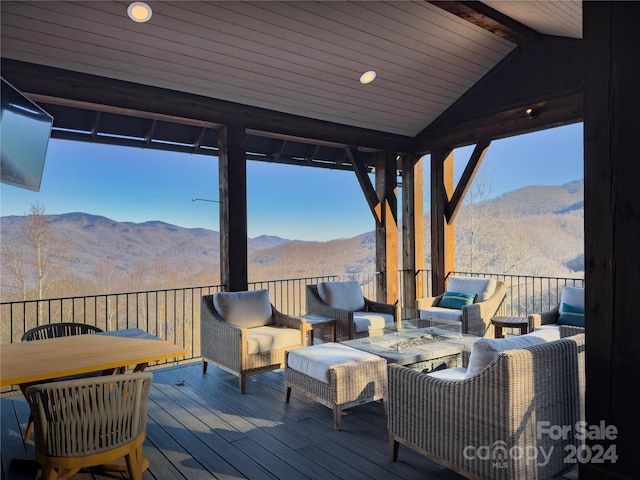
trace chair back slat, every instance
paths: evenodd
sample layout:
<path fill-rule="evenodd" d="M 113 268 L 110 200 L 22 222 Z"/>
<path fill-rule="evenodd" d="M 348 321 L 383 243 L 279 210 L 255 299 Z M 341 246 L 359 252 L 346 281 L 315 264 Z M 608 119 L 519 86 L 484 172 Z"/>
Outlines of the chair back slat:
<path fill-rule="evenodd" d="M 99 454 L 127 444 L 136 439 L 146 428 L 146 419 L 147 399 L 152 379 L 152 373 L 134 373 L 65 381 L 36 385 L 26 388 L 25 395 L 34 415 L 36 452 L 51 457 L 78 457 Z"/>
<path fill-rule="evenodd" d="M 68 336 L 103 332 L 103 330 L 95 326 L 87 324 L 70 322 L 64 322 L 62 323 L 58 323 L 42 325 L 33 328 L 27 331 L 22 337 L 22 341 L 29 341 L 38 340 Z"/>

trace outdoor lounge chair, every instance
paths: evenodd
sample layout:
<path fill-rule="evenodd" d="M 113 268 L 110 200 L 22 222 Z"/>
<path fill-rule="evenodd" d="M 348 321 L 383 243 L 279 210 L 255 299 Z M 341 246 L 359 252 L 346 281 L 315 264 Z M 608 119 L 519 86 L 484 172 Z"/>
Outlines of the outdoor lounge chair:
<path fill-rule="evenodd" d="M 585 331 L 584 324 L 584 288 L 569 286 L 565 286 L 561 294 L 560 303 L 551 310 L 528 315 L 529 323 L 534 329 L 541 329 L 550 328 L 559 329 L 559 336 L 562 338 L 586 332 Z"/>
<path fill-rule="evenodd" d="M 475 346 L 484 343 L 490 345 L 493 351 L 484 367 L 476 364 L 476 370 L 469 377 L 453 374 L 465 369 L 455 368 L 427 374 L 401 366 L 389 365 L 388 420 L 391 460 L 397 461 L 399 444 L 407 446 L 444 466 L 470 478 L 495 479 L 550 479 L 572 465 L 565 463 L 568 445 L 580 445 L 574 429 L 577 422 L 584 419 L 584 334 L 548 342 L 531 334 L 504 339 L 478 339 L 471 351 L 470 368 L 474 360 Z M 548 428 L 570 428 L 570 433 L 563 436 L 550 435 Z M 509 347 L 500 352 L 499 344 Z"/>
<path fill-rule="evenodd" d="M 142 456 L 143 443 L 146 435 L 147 409 L 147 400 L 152 378 L 151 372 L 126 374 L 62 381 L 29 386 L 24 393 L 34 415 L 35 431 L 35 457 L 42 468 L 42 478 L 48 480 L 67 479 L 83 468 L 101 465 L 125 457 L 130 480 L 142 480 L 142 472 L 147 463 Z"/>
<path fill-rule="evenodd" d="M 448 279 L 447 291 L 442 295 L 417 299 L 416 306 L 420 319 L 427 320 L 434 320 L 441 324 L 445 322 L 461 322 L 462 333 L 484 337 L 494 335 L 491 327 L 491 318 L 496 315 L 506 296 L 506 286 L 504 282 L 493 279 L 470 277 L 459 277 L 453 276 Z"/>
<path fill-rule="evenodd" d="M 207 372 L 208 361 L 228 372 L 238 376 L 240 391 L 244 394 L 246 385 L 246 377 L 252 375 L 284 367 L 285 355 L 286 351 L 306 346 L 306 320 L 286 315 L 280 312 L 271 304 L 267 290 L 237 292 L 222 292 L 203 296 L 201 303 L 201 353 L 203 360 L 203 373 Z"/>
<path fill-rule="evenodd" d="M 359 283 L 355 281 L 333 281 L 306 286 L 306 308 L 308 314 L 314 314 L 337 319 L 336 334 L 337 340 L 341 341 L 384 334 L 384 329 L 394 325 L 398 318 L 398 313 L 396 305 L 375 302 L 364 297 Z"/>

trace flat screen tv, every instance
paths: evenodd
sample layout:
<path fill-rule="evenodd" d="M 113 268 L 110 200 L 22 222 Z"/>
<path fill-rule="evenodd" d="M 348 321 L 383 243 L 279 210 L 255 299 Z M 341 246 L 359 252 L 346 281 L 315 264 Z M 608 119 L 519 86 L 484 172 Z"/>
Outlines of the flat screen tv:
<path fill-rule="evenodd" d="M 0 150 L 0 174 L 2 182 L 34 191 L 39 191 L 53 122 L 53 117 L 38 106 L 5 80 L 1 77 Z"/>

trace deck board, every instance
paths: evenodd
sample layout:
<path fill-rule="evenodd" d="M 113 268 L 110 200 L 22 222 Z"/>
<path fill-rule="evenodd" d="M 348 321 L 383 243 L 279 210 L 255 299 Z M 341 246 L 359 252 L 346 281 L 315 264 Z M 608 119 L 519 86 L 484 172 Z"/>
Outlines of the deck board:
<path fill-rule="evenodd" d="M 330 409 L 294 392 L 289 403 L 285 403 L 282 370 L 250 377 L 247 382 L 247 394 L 239 394 L 237 378 L 211 365 L 204 376 L 199 363 L 152 370 L 154 377 L 149 397 L 147 435 L 143 452 L 150 462 L 150 468 L 144 473 L 143 480 L 280 479 L 345 480 L 362 480 L 374 478 L 396 480 L 462 479 L 459 475 L 436 464 L 407 448 L 401 447 L 398 463 L 389 461 L 386 421 L 379 404 L 371 403 L 349 409 L 343 419 L 339 433 L 333 427 L 333 417 Z M 20 394 L 0 399 L 2 480 L 25 480 L 34 478 L 33 472 L 11 471 L 9 467 L 10 458 L 33 455 L 33 441 L 23 444 L 22 439 L 29 411 L 25 400 Z M 72 480 L 100 480 L 127 477 L 121 474 L 80 473 Z"/>

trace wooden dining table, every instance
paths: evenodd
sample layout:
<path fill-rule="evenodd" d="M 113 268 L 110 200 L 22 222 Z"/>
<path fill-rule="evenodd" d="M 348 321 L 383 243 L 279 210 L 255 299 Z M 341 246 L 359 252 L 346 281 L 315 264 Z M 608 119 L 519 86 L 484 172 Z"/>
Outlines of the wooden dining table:
<path fill-rule="evenodd" d="M 99 371 L 109 372 L 124 367 L 133 367 L 134 371 L 144 370 L 148 363 L 180 357 L 187 354 L 186 350 L 170 342 L 158 339 L 138 329 L 131 329 L 131 331 L 123 330 L 118 332 L 102 334 L 79 335 L 0 345 L 0 386 L 17 385 L 26 385 L 68 376 Z"/>
<path fill-rule="evenodd" d="M 93 334 L 79 335 L 0 345 L 0 386 L 19 385 L 23 391 L 29 385 L 54 380 L 58 378 L 101 371 L 106 374 L 130 366 L 135 371 L 143 371 L 149 363 L 180 357 L 187 354 L 186 350 L 168 341 L 162 340 L 140 329 L 134 328 Z M 32 455 L 11 459 L 10 470 L 20 470 L 37 468 L 37 463 Z M 107 465 L 103 465 L 103 469 L 109 471 L 126 471 L 126 466 L 122 461 Z M 149 464 L 147 459 L 143 457 L 143 471 Z"/>

